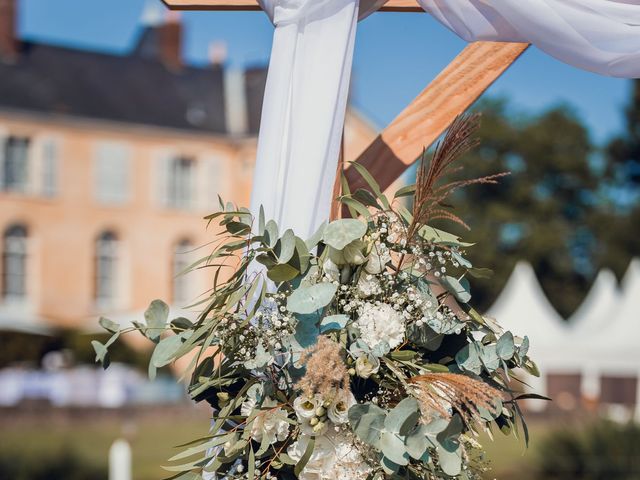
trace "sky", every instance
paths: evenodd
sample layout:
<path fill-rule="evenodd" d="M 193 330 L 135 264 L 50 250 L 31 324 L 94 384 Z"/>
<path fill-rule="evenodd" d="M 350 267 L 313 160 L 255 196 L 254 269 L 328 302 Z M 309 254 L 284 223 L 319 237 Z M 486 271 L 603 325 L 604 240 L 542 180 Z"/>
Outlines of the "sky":
<path fill-rule="evenodd" d="M 352 100 L 355 106 L 378 127 L 384 127 L 464 48 L 465 43 L 426 14 L 414 13 L 376 13 L 360 23 L 357 35 L 352 82 Z M 531 47 L 484 95 L 508 98 L 515 113 L 534 114 L 558 105 L 567 105 L 586 123 L 595 142 L 601 144 L 624 127 L 623 108 L 630 93 L 631 81 L 601 76 L 580 70 L 562 63 Z M 159 0 L 20 0 L 19 32 L 23 38 L 72 47 L 125 54 L 133 46 L 142 25 L 143 13 L 152 11 L 164 15 L 164 8 Z M 241 67 L 265 64 L 269 57 L 273 28 L 263 12 L 182 12 L 181 17 L 184 24 L 184 54 L 188 62 L 196 64 L 207 63 L 210 43 L 222 40 L 227 46 L 229 66 Z"/>

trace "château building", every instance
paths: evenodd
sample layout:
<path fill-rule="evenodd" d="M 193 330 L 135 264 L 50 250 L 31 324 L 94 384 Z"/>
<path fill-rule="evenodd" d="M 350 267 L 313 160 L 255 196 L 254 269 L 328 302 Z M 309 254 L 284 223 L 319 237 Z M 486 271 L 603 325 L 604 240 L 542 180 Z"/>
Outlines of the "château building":
<path fill-rule="evenodd" d="M 55 327 L 92 328 L 101 314 L 123 319 L 140 313 L 153 298 L 163 298 L 177 306 L 185 306 L 209 288 L 206 275 L 175 276 L 196 256 L 207 253 L 192 250 L 213 240 L 213 231 L 207 231 L 203 217 L 217 208 L 219 197 L 248 206 L 266 72 L 263 67 L 237 71 L 226 67 L 219 48 L 214 48 L 209 66 L 185 65 L 181 56 L 182 25 L 176 16 L 143 27 L 127 55 L 100 53 L 20 40 L 16 34 L 17 0 L 0 0 L 0 311 L 0 327 L 36 331 Z M 374 137 L 375 129 L 352 110 L 348 116 L 345 135 L 346 160 L 354 159 Z"/>

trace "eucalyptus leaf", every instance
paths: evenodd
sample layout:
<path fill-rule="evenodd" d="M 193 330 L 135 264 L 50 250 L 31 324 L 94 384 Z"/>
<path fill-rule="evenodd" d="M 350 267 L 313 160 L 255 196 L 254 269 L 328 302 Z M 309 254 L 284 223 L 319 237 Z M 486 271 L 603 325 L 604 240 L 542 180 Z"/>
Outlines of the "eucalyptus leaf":
<path fill-rule="evenodd" d="M 411 397 L 407 397 L 400 402 L 387 414 L 384 425 L 386 431 L 405 435 L 415 427 L 420 416 L 419 406 L 417 400 Z"/>
<path fill-rule="evenodd" d="M 91 343 L 93 347 L 96 354 L 95 361 L 99 361 L 102 365 L 104 369 L 107 369 L 110 364 L 110 360 L 108 352 L 108 348 L 100 342 L 94 339 Z"/>
<path fill-rule="evenodd" d="M 182 344 L 185 338 L 186 338 L 192 334 L 192 332 L 183 332 L 183 333 L 168 336 L 160 340 L 153 351 L 150 362 L 157 368 L 162 367 L 170 363 L 174 360 L 175 356 Z"/>
<path fill-rule="evenodd" d="M 101 326 L 106 330 L 111 333 L 115 333 L 119 331 L 121 326 L 117 323 L 111 320 L 104 317 L 100 317 L 99 322 L 100 326 Z"/>
<path fill-rule="evenodd" d="M 263 235 L 264 239 L 266 245 L 273 248 L 278 240 L 278 227 L 275 221 L 269 220 L 265 226 L 265 230 Z"/>
<path fill-rule="evenodd" d="M 271 280 L 277 283 L 285 282 L 290 281 L 297 277 L 300 273 L 297 269 L 292 266 L 288 264 L 279 264 L 267 269 L 267 277 Z"/>
<path fill-rule="evenodd" d="M 365 404 L 357 404 L 351 407 L 348 413 L 349 423 L 353 431 L 361 440 L 367 444 L 377 448 L 381 435 L 384 430 L 384 426 L 386 413 L 383 409 L 371 403 Z"/>
<path fill-rule="evenodd" d="M 285 264 L 289 262 L 294 254 L 296 245 L 294 232 L 290 229 L 287 229 L 276 245 L 275 251 L 278 258 L 278 263 Z"/>
<path fill-rule="evenodd" d="M 379 447 L 385 457 L 389 459 L 394 463 L 401 466 L 409 465 L 409 454 L 407 453 L 404 441 L 397 433 L 390 432 L 386 430 L 382 432 L 379 442 Z"/>
<path fill-rule="evenodd" d="M 427 433 L 423 424 L 413 431 L 405 440 L 405 448 L 407 453 L 414 459 L 419 460 L 423 457 L 430 443 L 427 437 Z"/>
<path fill-rule="evenodd" d="M 500 358 L 497 352 L 496 345 L 477 345 L 480 353 L 480 358 L 486 370 L 490 373 L 494 371 L 499 368 L 500 364 Z"/>
<path fill-rule="evenodd" d="M 323 239 L 324 243 L 338 250 L 342 250 L 346 246 L 353 241 L 363 237 L 367 230 L 367 225 L 361 221 L 356 219 L 339 219 L 328 224 L 323 233 Z"/>
<path fill-rule="evenodd" d="M 443 279 L 443 283 L 447 290 L 454 295 L 457 300 L 463 303 L 467 303 L 471 299 L 471 295 L 469 292 L 462 284 L 459 280 L 452 276 L 444 276 Z"/>
<path fill-rule="evenodd" d="M 287 309 L 291 312 L 305 314 L 310 314 L 328 305 L 333 299 L 338 287 L 331 283 L 320 283 L 306 287 L 301 287 L 295 290 L 287 299 Z"/>
<path fill-rule="evenodd" d="M 161 300 L 153 300 L 148 308 L 145 312 L 144 315 L 147 327 L 146 334 L 149 339 L 155 342 L 158 341 L 162 332 L 166 326 L 169 313 L 169 306 Z"/>
<path fill-rule="evenodd" d="M 508 360 L 512 358 L 515 352 L 514 336 L 511 332 L 507 331 L 502 335 L 498 341 L 496 346 L 497 354 L 502 360 Z"/>
<path fill-rule="evenodd" d="M 455 358 L 456 362 L 461 369 L 472 372 L 479 375 L 481 373 L 483 364 L 480 358 L 480 352 L 476 343 L 469 343 L 456 354 Z"/>
<path fill-rule="evenodd" d="M 337 315 L 333 315 L 329 316 L 323 318 L 320 324 L 320 333 L 324 333 L 335 330 L 340 330 L 344 328 L 349 320 L 349 316 L 342 314 Z"/>

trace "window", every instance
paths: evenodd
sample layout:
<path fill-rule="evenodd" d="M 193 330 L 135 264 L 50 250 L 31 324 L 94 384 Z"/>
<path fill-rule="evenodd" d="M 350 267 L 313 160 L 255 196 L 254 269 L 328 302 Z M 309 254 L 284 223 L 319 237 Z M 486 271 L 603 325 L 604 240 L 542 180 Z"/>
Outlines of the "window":
<path fill-rule="evenodd" d="M 190 278 L 189 274 L 181 274 L 190 264 L 190 254 L 193 247 L 192 243 L 188 240 L 183 240 L 176 244 L 173 251 L 172 278 L 173 283 L 172 290 L 173 303 L 178 304 L 185 304 L 191 300 Z"/>
<path fill-rule="evenodd" d="M 5 141 L 2 150 L 0 170 L 2 181 L 2 190 L 18 192 L 25 192 L 28 187 L 28 181 L 29 139 L 25 137 L 9 136 Z"/>
<path fill-rule="evenodd" d="M 3 241 L 2 270 L 2 295 L 5 300 L 21 300 L 26 298 L 27 252 L 27 231 L 25 227 L 21 225 L 15 225 L 10 227 L 4 232 Z"/>
<path fill-rule="evenodd" d="M 169 163 L 168 176 L 167 203 L 169 207 L 175 208 L 186 209 L 192 207 L 194 196 L 195 160 L 185 157 L 177 157 L 171 159 Z"/>
<path fill-rule="evenodd" d="M 116 235 L 112 232 L 108 231 L 102 233 L 98 238 L 96 242 L 95 285 L 95 299 L 98 304 L 113 304 L 115 300 L 116 296 L 118 257 L 118 241 Z"/>
<path fill-rule="evenodd" d="M 95 159 L 95 192 L 96 198 L 100 203 L 110 205 L 117 205 L 125 203 L 129 200 L 129 165 L 130 153 L 128 148 L 124 145 L 118 143 L 107 142 L 98 144 Z"/>

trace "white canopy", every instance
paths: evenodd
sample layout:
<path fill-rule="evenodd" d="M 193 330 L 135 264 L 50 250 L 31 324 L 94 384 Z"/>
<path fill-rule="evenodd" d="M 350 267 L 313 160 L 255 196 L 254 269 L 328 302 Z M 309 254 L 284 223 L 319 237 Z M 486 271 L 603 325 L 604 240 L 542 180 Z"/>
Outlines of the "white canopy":
<path fill-rule="evenodd" d="M 529 337 L 531 345 L 530 349 L 532 358 L 545 358 L 566 340 L 569 331 L 564 321 L 549 302 L 540 285 L 533 269 L 529 263 L 520 260 L 516 265 L 508 281 L 498 298 L 486 315 L 496 319 L 503 328 L 511 331 L 516 335 Z"/>
<path fill-rule="evenodd" d="M 576 337 L 582 337 L 595 335 L 607 327 L 617 315 L 622 299 L 622 293 L 618 286 L 618 282 L 613 272 L 607 268 L 599 272 L 587 296 L 579 307 L 568 320 L 572 333 Z"/>

